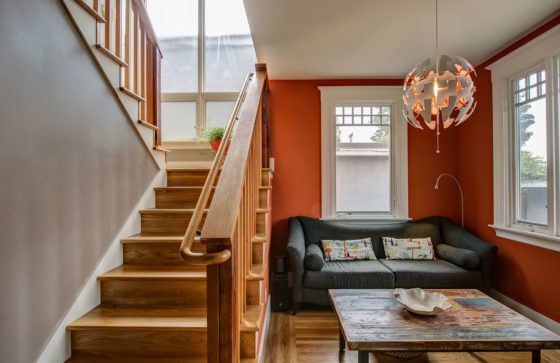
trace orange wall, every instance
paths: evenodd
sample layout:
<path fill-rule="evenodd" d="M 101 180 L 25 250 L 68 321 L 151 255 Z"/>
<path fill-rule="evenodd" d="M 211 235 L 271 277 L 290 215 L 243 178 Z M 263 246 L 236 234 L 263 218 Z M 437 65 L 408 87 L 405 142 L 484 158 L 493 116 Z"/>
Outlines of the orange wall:
<path fill-rule="evenodd" d="M 320 94 L 317 86 L 366 85 L 402 85 L 402 80 L 372 79 L 359 80 L 274 80 L 270 81 L 271 123 L 270 137 L 271 157 L 275 157 L 275 168 L 273 188 L 274 211 L 272 217 L 272 235 L 271 256 L 284 255 L 288 236 L 288 217 L 301 215 L 318 218 L 321 216 L 321 169 Z M 460 203 L 457 188 L 450 179 L 442 180 L 438 191 L 433 188 L 438 175 L 443 172 L 456 173 L 456 130 L 452 128 L 442 131 L 440 155 L 435 153 L 435 133 L 417 130 L 409 126 L 408 130 L 409 186 L 409 216 L 415 219 L 436 215 L 447 216 L 457 221 L 460 217 Z"/>
<path fill-rule="evenodd" d="M 464 189 L 465 201 L 465 225 L 468 230 L 480 237 L 498 246 L 499 250 L 494 267 L 493 288 L 498 291 L 560 323 L 560 292 L 557 281 L 560 270 L 560 253 L 522 243 L 496 237 L 494 230 L 487 226 L 493 223 L 493 197 L 492 98 L 492 89 L 490 72 L 482 69 L 477 69 L 478 76 L 476 80 L 478 107 L 469 120 L 458 129 L 457 138 L 457 162 L 459 179 Z"/>

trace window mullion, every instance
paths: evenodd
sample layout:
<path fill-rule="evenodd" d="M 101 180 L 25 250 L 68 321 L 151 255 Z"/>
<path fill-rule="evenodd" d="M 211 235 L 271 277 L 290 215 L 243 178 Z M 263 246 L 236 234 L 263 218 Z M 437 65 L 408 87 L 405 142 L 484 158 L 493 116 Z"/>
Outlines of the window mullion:
<path fill-rule="evenodd" d="M 205 0 L 198 0 L 198 42 L 197 46 L 198 60 L 198 94 L 196 108 L 196 115 L 197 137 L 203 137 L 203 131 L 206 127 L 206 116 L 205 118 L 206 110 L 206 106 L 202 95 L 204 84 L 204 74 L 205 66 L 204 62 L 205 56 Z"/>

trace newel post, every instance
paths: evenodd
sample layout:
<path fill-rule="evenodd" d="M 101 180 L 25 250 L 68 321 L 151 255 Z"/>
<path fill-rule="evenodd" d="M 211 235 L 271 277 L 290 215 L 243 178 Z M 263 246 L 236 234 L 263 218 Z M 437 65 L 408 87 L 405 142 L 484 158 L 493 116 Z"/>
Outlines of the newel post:
<path fill-rule="evenodd" d="M 229 248 L 232 256 L 224 263 L 207 266 L 207 355 L 209 363 L 239 362 L 240 358 L 240 325 L 238 287 L 238 278 L 239 258 L 235 239 L 229 243 L 217 243 L 206 241 L 206 252 L 218 252 Z"/>

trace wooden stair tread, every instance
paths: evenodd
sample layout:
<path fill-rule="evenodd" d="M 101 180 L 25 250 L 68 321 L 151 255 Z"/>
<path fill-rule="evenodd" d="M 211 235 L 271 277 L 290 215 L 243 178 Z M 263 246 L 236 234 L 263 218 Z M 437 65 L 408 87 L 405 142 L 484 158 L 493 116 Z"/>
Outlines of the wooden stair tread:
<path fill-rule="evenodd" d="M 138 233 L 125 238 L 121 239 L 121 243 L 125 244 L 130 243 L 181 243 L 184 237 L 184 234 L 167 234 L 145 233 Z M 195 238 L 195 242 L 201 240 L 197 235 Z"/>
<path fill-rule="evenodd" d="M 176 243 L 180 244 L 184 238 L 184 234 L 168 234 L 146 233 L 138 233 L 125 238 L 121 239 L 121 244 L 148 243 Z M 254 236 L 252 240 L 253 243 L 264 243 L 268 241 L 268 233 L 259 233 Z M 200 237 L 195 235 L 195 243 L 200 242 Z"/>
<path fill-rule="evenodd" d="M 167 191 L 171 190 L 175 191 L 179 190 L 183 190 L 187 191 L 192 190 L 202 190 L 203 188 L 203 186 L 168 186 L 164 187 L 154 187 L 154 190 L 157 191 Z M 217 187 L 215 186 L 211 187 L 214 189 Z"/>
<path fill-rule="evenodd" d="M 194 190 L 201 190 L 205 187 L 203 186 L 167 186 L 165 187 L 154 187 L 155 192 L 156 191 L 171 191 L 183 190 L 187 191 Z M 260 186 L 259 189 L 264 190 L 269 190 L 273 188 L 270 186 Z M 216 186 L 212 186 L 212 189 L 216 189 Z"/>
<path fill-rule="evenodd" d="M 101 281 L 114 280 L 144 280 L 148 281 L 163 280 L 206 280 L 206 272 L 204 266 L 181 265 L 162 266 L 158 265 L 153 266 L 149 265 L 122 265 L 97 277 Z"/>
<path fill-rule="evenodd" d="M 90 311 L 67 326 L 67 331 L 99 329 L 107 330 L 126 329 L 174 329 L 205 330 L 207 326 L 206 311 L 206 307 L 151 307 L 147 308 L 129 307 L 117 307 L 102 304 Z M 242 321 L 241 331 L 258 331 L 264 312 L 263 305 L 248 305 Z"/>
<path fill-rule="evenodd" d="M 252 242 L 255 243 L 264 243 L 268 241 L 268 233 L 259 233 L 254 236 L 253 237 Z"/>
<path fill-rule="evenodd" d="M 168 330 L 206 330 L 207 326 L 206 313 L 206 307 L 159 307 L 141 308 L 119 307 L 114 307 L 110 305 L 100 305 L 66 327 L 68 331 L 97 329 L 108 330 L 121 330 L 140 329 L 159 330 L 163 329 Z"/>
<path fill-rule="evenodd" d="M 206 168 L 202 167 L 203 168 L 196 168 L 192 167 L 194 168 L 167 168 L 166 171 L 169 172 L 209 172 L 210 168 L 211 167 Z M 218 169 L 221 170 L 222 168 Z"/>
<path fill-rule="evenodd" d="M 149 209 L 139 210 L 140 215 L 141 214 L 179 214 L 177 213 L 186 214 L 192 214 L 194 213 L 194 209 L 177 209 L 157 208 L 153 208 Z M 204 213 L 208 213 L 208 209 L 204 209 Z"/>
<path fill-rule="evenodd" d="M 246 311 L 244 315 L 243 320 L 240 331 L 251 331 L 258 332 L 262 318 L 265 311 L 263 305 L 258 305 L 247 305 Z"/>
<path fill-rule="evenodd" d="M 253 264 L 249 273 L 246 278 L 247 280 L 251 281 L 260 280 L 264 280 L 268 267 L 266 263 L 264 264 Z"/>
<path fill-rule="evenodd" d="M 78 356 L 74 356 L 65 361 L 67 363 L 116 363 L 114 362 L 123 363 L 201 363 L 201 357 L 193 357 L 189 358 L 183 357 L 124 357 L 120 356 L 116 357 L 105 357 L 107 358 L 100 357 Z M 256 362 L 254 359 L 248 358 L 242 358 L 241 363 L 249 363 Z M 204 363 L 206 360 L 202 360 Z"/>

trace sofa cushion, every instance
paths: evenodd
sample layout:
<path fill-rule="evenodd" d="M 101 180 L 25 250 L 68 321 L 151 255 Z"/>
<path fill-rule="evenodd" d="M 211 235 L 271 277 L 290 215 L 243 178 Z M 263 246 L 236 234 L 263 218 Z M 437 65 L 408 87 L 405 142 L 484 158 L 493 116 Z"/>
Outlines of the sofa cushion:
<path fill-rule="evenodd" d="M 480 263 L 480 259 L 477 253 L 473 251 L 466 249 L 451 246 L 447 244 L 443 244 L 438 245 L 436 249 L 437 255 L 442 259 L 452 263 L 468 270 L 473 270 L 477 268 Z"/>
<path fill-rule="evenodd" d="M 335 261 L 325 262 L 321 271 L 314 271 L 306 270 L 304 276 L 304 286 L 312 288 L 321 288 L 325 289 L 334 288 L 344 288 L 348 289 L 355 288 L 394 288 L 394 277 L 390 270 L 384 266 L 377 260 L 359 260 L 357 261 Z"/>
<path fill-rule="evenodd" d="M 308 270 L 319 271 L 321 270 L 324 264 L 324 258 L 323 253 L 320 247 L 315 244 L 307 246 L 305 256 L 305 261 L 304 259 L 305 266 Z"/>
<path fill-rule="evenodd" d="M 322 245 L 325 256 L 325 261 L 334 261 L 338 260 L 342 261 L 357 260 L 375 260 L 376 258 L 372 245 L 371 238 L 367 237 L 367 238 L 352 240 L 322 240 Z"/>
<path fill-rule="evenodd" d="M 407 260 L 435 260 L 435 255 L 433 245 L 430 237 L 424 238 L 405 238 L 403 239 L 387 237 L 382 237 L 386 259 L 391 260 L 398 260 L 402 259 Z"/>
<path fill-rule="evenodd" d="M 481 273 L 478 271 L 469 271 L 443 260 L 378 260 L 385 266 L 395 275 L 395 286 L 401 288 L 412 288 L 416 287 L 423 288 L 481 288 Z"/>
<path fill-rule="evenodd" d="M 377 258 L 385 258 L 385 255 L 381 237 L 408 238 L 421 238 L 430 237 L 435 247 L 441 240 L 439 226 L 439 217 L 426 218 L 421 221 L 416 221 L 401 223 L 373 224 L 364 224 L 348 222 L 334 221 L 315 219 L 301 216 L 297 217 L 300 222 L 304 232 L 306 246 L 313 244 L 321 244 L 321 240 L 340 240 L 359 239 L 365 236 L 371 237 L 374 253 Z"/>

